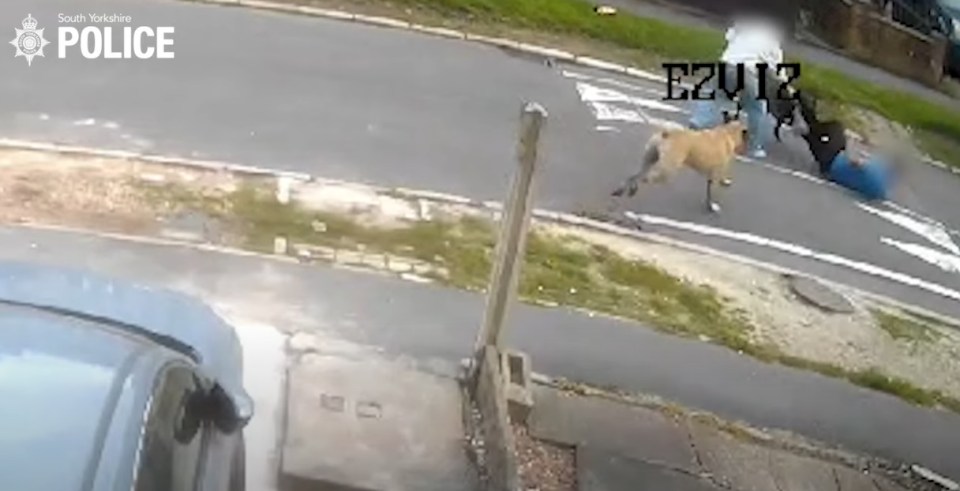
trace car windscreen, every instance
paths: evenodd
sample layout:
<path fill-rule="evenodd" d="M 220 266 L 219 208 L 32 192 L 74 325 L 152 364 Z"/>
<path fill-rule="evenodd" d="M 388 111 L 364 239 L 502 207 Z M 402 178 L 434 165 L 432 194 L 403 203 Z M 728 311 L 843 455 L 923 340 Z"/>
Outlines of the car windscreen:
<path fill-rule="evenodd" d="M 36 491 L 79 489 L 89 468 L 97 462 L 103 425 L 109 422 L 115 386 L 125 375 L 124 365 L 139 344 L 134 341 L 97 328 L 85 322 L 37 312 L 26 315 L 18 310 L 0 307 L 0 438 L 0 473 L 3 489 L 18 489 Z"/>

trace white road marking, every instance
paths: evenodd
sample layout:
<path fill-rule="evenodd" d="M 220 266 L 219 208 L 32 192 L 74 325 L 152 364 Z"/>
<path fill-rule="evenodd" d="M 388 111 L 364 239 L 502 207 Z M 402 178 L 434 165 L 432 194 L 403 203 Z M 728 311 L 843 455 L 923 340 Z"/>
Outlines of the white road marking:
<path fill-rule="evenodd" d="M 567 78 L 597 82 L 617 87 L 644 93 L 649 94 L 660 99 L 664 96 L 665 92 L 655 89 L 621 81 L 615 79 L 600 77 L 596 77 L 565 70 L 560 73 Z"/>
<path fill-rule="evenodd" d="M 673 130 L 684 129 L 685 126 L 677 122 L 669 120 L 658 118 L 652 117 L 648 117 L 648 124 L 654 125 L 667 130 Z"/>
<path fill-rule="evenodd" d="M 908 243 L 885 237 L 881 237 L 881 242 L 894 247 L 904 252 L 938 267 L 947 272 L 960 274 L 960 255 L 946 253 L 936 249 L 917 244 Z"/>
<path fill-rule="evenodd" d="M 736 159 L 754 165 L 758 165 L 773 171 L 822 185 L 826 185 L 842 189 L 842 187 L 832 182 L 828 181 L 806 172 L 798 171 L 786 168 L 780 166 L 742 155 L 738 155 Z"/>
<path fill-rule="evenodd" d="M 894 210 L 908 215 L 925 222 L 937 225 L 945 230 L 950 235 L 960 236 L 960 231 L 949 228 L 944 224 L 932 218 L 912 210 L 892 201 L 885 201 L 884 204 Z"/>
<path fill-rule="evenodd" d="M 627 212 L 628 217 L 645 223 L 664 226 L 708 236 L 718 237 L 768 248 L 820 261 L 832 265 L 845 267 L 859 272 L 911 286 L 955 300 L 960 301 L 960 292 L 944 286 L 881 267 L 832 254 L 819 252 L 802 246 L 743 232 L 737 232 L 710 226 L 675 220 L 663 217 Z"/>
<path fill-rule="evenodd" d="M 50 118 L 49 114 L 43 113 L 42 113 L 38 116 L 40 120 L 45 121 L 49 120 Z"/>
<path fill-rule="evenodd" d="M 582 101 L 589 103 L 593 102 L 620 103 L 628 104 L 644 108 L 667 112 L 684 114 L 689 112 L 679 107 L 674 105 L 664 103 L 656 99 L 631 96 L 616 90 L 602 87 L 585 82 L 579 81 L 574 83 Z"/>
<path fill-rule="evenodd" d="M 663 119 L 651 117 L 644 109 L 683 114 L 687 112 L 678 107 L 653 99 L 631 96 L 617 90 L 602 87 L 578 80 L 575 85 L 581 100 L 590 108 L 598 122 L 614 121 L 638 124 L 651 124 L 663 127 L 680 127 L 677 123 L 669 122 Z M 589 79 L 590 77 L 583 75 L 576 75 L 572 78 L 580 77 Z M 616 104 L 628 105 L 632 107 L 622 107 Z"/>
<path fill-rule="evenodd" d="M 641 111 L 635 110 L 623 109 L 608 103 L 596 102 L 587 102 L 588 106 L 592 109 L 593 114 L 598 121 L 617 121 L 633 123 L 644 123 L 648 121 Z"/>
<path fill-rule="evenodd" d="M 906 214 L 882 210 L 872 207 L 862 203 L 857 203 L 858 207 L 863 210 L 917 234 L 923 237 L 933 243 L 949 251 L 954 255 L 960 256 L 960 248 L 953 241 L 943 225 L 937 222 L 929 221 L 922 221 Z"/>
<path fill-rule="evenodd" d="M 639 97 L 631 96 L 616 90 L 601 87 L 584 82 L 577 82 L 576 86 L 582 100 L 587 101 L 612 102 L 621 102 L 635 105 L 646 108 L 675 113 L 686 113 L 689 112 L 676 106 L 664 103 L 659 100 Z"/>
<path fill-rule="evenodd" d="M 102 126 L 107 129 L 114 130 L 119 129 L 119 124 L 115 122 L 111 121 L 105 121 Z"/>
<path fill-rule="evenodd" d="M 960 255 L 960 249 L 952 239 L 951 234 L 960 237 L 960 232 L 948 228 L 940 222 L 913 211 L 892 201 L 884 201 L 883 204 L 896 211 L 886 211 L 861 203 L 855 203 L 859 208 L 865 211 L 911 231 L 946 249 L 955 255 Z M 893 243 L 898 241 L 882 238 L 883 242 L 896 247 L 903 252 L 919 257 L 925 261 L 939 266 L 949 272 L 956 272 L 952 269 L 956 260 L 951 256 L 942 256 L 942 252 L 913 245 L 901 247 Z M 844 189 L 834 183 L 803 172 L 795 171 L 747 157 L 739 156 L 739 160 L 753 164 L 757 164 L 774 171 L 819 184 Z"/>
<path fill-rule="evenodd" d="M 89 119 L 78 120 L 73 123 L 74 125 L 79 126 L 92 126 L 96 124 L 96 120 L 92 118 L 87 118 Z"/>
<path fill-rule="evenodd" d="M 619 133 L 621 131 L 617 128 L 612 126 L 599 125 L 595 127 L 595 130 L 601 132 L 615 132 Z"/>

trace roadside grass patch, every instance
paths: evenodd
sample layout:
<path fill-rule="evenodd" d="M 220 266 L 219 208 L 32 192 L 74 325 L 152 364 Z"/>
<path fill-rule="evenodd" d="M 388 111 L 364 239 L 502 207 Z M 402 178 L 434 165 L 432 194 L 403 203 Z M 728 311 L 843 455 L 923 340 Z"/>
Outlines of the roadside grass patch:
<path fill-rule="evenodd" d="M 878 309 L 870 309 L 870 312 L 874 319 L 878 327 L 891 336 L 894 340 L 903 341 L 914 343 L 924 343 L 935 342 L 943 336 L 927 322 L 908 314 L 901 315 Z"/>
<path fill-rule="evenodd" d="M 960 413 L 960 401 L 937 391 L 931 391 L 873 369 L 856 371 L 787 354 L 774 346 L 751 341 L 753 327 L 742 312 L 734 308 L 716 290 L 678 278 L 647 262 L 627 257 L 577 237 L 555 234 L 535 226 L 529 235 L 519 286 L 520 299 L 529 303 L 570 307 L 640 322 L 658 331 L 709 341 L 763 361 L 811 371 L 883 392 L 922 406 L 941 406 Z M 442 268 L 447 274 L 432 279 L 451 286 L 482 292 L 489 281 L 497 233 L 494 221 L 481 216 L 463 215 L 428 221 L 401 222 L 391 226 L 370 225 L 349 214 L 308 210 L 295 203 L 280 204 L 267 187 L 247 186 L 232 192 L 208 195 L 173 185 L 149 186 L 151 199 L 165 204 L 167 212 L 201 212 L 220 221 L 245 248 L 271 253 L 275 236 L 283 236 L 290 242 L 389 254 L 417 259 Z M 879 324 L 896 339 L 935 340 L 936 331 L 917 319 L 875 311 Z"/>

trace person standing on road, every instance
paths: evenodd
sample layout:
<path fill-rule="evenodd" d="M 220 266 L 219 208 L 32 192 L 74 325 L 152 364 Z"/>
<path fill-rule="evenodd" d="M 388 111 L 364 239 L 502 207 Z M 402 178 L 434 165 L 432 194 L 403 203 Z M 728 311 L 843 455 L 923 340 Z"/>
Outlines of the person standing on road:
<path fill-rule="evenodd" d="M 767 75 L 758 73 L 757 64 L 765 62 L 781 81 L 785 75 L 776 72 L 777 65 L 783 62 L 783 54 L 781 46 L 783 34 L 773 20 L 761 16 L 741 18 L 726 33 L 727 45 L 720 59 L 726 66 L 726 70 L 713 79 L 713 88 L 717 93 L 718 98 L 710 101 L 696 101 L 689 126 L 694 129 L 708 129 L 723 122 L 721 100 L 726 104 L 730 102 L 725 92 L 719 88 L 719 77 L 724 76 L 727 88 L 737 87 L 738 67 L 742 65 L 744 69 L 742 85 L 739 95 L 741 106 L 747 115 L 748 143 L 748 155 L 755 158 L 763 158 L 767 155 L 764 148 L 767 137 L 766 118 L 766 102 L 760 99 L 759 88 L 759 77 Z"/>

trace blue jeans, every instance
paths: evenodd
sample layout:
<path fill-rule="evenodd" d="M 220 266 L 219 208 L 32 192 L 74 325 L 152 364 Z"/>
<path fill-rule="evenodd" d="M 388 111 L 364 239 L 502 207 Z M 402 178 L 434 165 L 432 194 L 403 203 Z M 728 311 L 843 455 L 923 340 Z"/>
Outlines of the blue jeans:
<path fill-rule="evenodd" d="M 767 139 L 766 116 L 766 102 L 758 99 L 759 93 L 758 80 L 755 72 L 744 70 L 743 87 L 739 94 L 743 109 L 747 116 L 748 144 L 749 151 L 763 150 Z M 706 129 L 715 127 L 723 123 L 722 113 L 723 105 L 732 105 L 732 101 L 727 97 L 727 93 L 719 88 L 719 77 L 714 77 L 711 89 L 715 90 L 717 97 L 713 100 L 701 100 L 695 101 L 689 126 L 695 129 Z M 737 75 L 737 65 L 728 65 L 726 71 L 727 88 L 734 87 Z"/>

